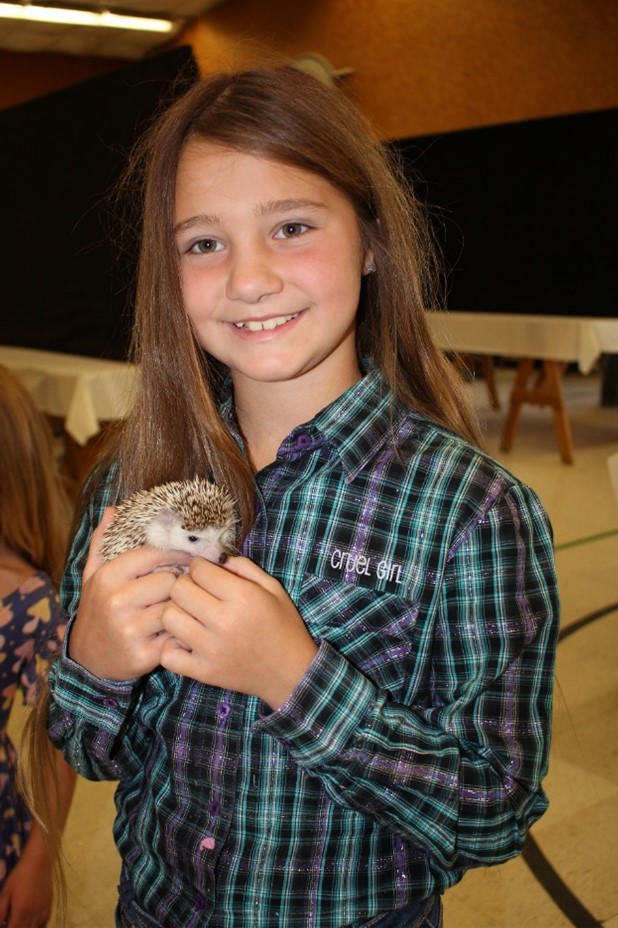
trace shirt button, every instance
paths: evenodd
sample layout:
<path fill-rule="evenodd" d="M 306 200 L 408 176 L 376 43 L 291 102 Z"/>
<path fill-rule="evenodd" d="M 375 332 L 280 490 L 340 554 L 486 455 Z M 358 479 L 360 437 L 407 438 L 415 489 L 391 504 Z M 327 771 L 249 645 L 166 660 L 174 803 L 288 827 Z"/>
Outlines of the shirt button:
<path fill-rule="evenodd" d="M 216 708 L 216 714 L 219 720 L 224 721 L 229 715 L 231 710 L 231 706 L 227 703 L 221 701 Z"/>
<path fill-rule="evenodd" d="M 300 433 L 296 438 L 295 444 L 297 448 L 301 449 L 305 449 L 311 446 L 312 440 L 310 435 L 306 433 Z"/>
<path fill-rule="evenodd" d="M 211 800 L 208 804 L 208 812 L 213 815 L 218 815 L 220 811 L 221 806 L 219 800 Z"/>
<path fill-rule="evenodd" d="M 113 709 L 118 709 L 118 702 L 115 698 L 111 697 L 105 697 L 103 700 L 103 704 L 106 708 Z"/>

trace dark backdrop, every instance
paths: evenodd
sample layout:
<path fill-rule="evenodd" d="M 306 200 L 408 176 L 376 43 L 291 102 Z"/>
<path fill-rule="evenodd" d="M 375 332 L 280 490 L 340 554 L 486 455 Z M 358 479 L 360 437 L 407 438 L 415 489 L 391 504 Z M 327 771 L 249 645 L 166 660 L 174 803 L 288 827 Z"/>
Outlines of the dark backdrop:
<path fill-rule="evenodd" d="M 117 248 L 120 238 L 109 192 L 126 162 L 127 152 L 155 114 L 196 77 L 197 70 L 190 47 L 181 47 L 0 112 L 0 261 L 1 343 L 118 359 L 126 357 L 131 318 L 135 245 L 124 252 Z"/>
<path fill-rule="evenodd" d="M 618 316 L 618 259 L 616 230 L 618 219 L 618 109 L 611 109 L 399 140 L 392 145 L 403 153 L 405 167 L 422 198 L 430 205 L 437 238 L 442 247 L 449 270 L 449 309 L 536 314 Z"/>
<path fill-rule="evenodd" d="M 131 318 L 134 253 L 118 249 L 119 230 L 108 195 L 133 143 L 155 113 L 198 75 L 190 47 L 182 47 L 18 106 L 0 111 L 0 255 L 1 343 L 119 359 L 126 357 Z M 448 308 L 483 311 L 618 316 L 618 283 L 615 230 L 618 213 L 618 108 L 394 141 L 422 198 L 430 205 L 437 237 L 450 270 Z"/>

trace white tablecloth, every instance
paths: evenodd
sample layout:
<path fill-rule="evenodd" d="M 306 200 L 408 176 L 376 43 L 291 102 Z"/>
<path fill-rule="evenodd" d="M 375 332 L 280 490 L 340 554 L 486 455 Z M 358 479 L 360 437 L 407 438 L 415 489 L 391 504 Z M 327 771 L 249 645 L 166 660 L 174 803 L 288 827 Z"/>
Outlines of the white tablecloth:
<path fill-rule="evenodd" d="M 472 354 L 483 354 L 519 358 L 529 358 L 577 363 L 582 374 L 590 373 L 601 353 L 618 353 L 618 318 L 545 316 L 519 314 L 458 311 L 430 311 L 427 316 L 433 335 L 441 349 Z"/>
<path fill-rule="evenodd" d="M 122 418 L 129 410 L 137 372 L 135 367 L 124 362 L 18 347 L 0 346 L 0 364 L 10 369 L 24 383 L 39 407 L 46 413 L 63 418 L 66 431 L 82 446 L 98 432 L 102 421 Z"/>
<path fill-rule="evenodd" d="M 583 374 L 590 371 L 601 353 L 618 353 L 618 318 L 540 316 L 459 311 L 448 312 L 432 311 L 427 316 L 434 337 L 441 348 L 465 353 L 576 362 Z M 98 433 L 102 421 L 122 418 L 130 408 L 137 369 L 128 363 L 19 347 L 0 346 L 0 363 L 13 371 L 27 387 L 43 412 L 64 418 L 66 431 L 81 445 Z"/>

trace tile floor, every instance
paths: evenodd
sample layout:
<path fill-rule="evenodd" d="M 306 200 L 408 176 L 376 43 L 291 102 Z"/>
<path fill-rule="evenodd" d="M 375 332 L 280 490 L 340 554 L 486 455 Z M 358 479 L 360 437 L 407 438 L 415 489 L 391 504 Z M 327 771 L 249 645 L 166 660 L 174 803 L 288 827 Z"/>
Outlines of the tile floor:
<path fill-rule="evenodd" d="M 618 650 L 618 487 L 611 484 L 608 458 L 618 452 L 618 408 L 599 406 L 599 377 L 568 374 L 565 385 L 575 448 L 575 463 L 571 466 L 560 463 L 549 411 L 530 407 L 524 409 L 514 447 L 507 455 L 499 452 L 499 437 L 513 371 L 498 370 L 498 388 L 503 410 L 492 412 L 483 382 L 470 384 L 485 430 L 487 449 L 538 491 L 553 521 L 563 609 L 563 631 L 558 653 L 553 745 L 550 771 L 545 785 L 552 805 L 531 833 L 544 870 L 531 855 L 495 868 L 473 871 L 445 897 L 445 928 L 618 928 L 618 681 L 615 656 Z M 113 819 L 113 784 L 80 782 L 65 835 L 71 903 L 70 928 L 112 928 L 119 861 L 110 838 Z"/>

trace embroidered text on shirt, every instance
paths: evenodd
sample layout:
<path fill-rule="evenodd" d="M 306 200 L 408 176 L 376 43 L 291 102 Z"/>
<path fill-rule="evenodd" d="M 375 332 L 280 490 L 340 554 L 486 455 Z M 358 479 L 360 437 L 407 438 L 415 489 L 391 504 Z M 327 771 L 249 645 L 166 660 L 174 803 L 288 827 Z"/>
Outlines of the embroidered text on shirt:
<path fill-rule="evenodd" d="M 387 559 L 377 560 L 368 556 L 355 554 L 338 549 L 334 549 L 330 557 L 330 564 L 333 569 L 340 570 L 346 574 L 355 574 L 369 577 L 374 576 L 380 580 L 385 580 L 398 584 L 404 583 L 401 576 L 402 565 Z"/>

